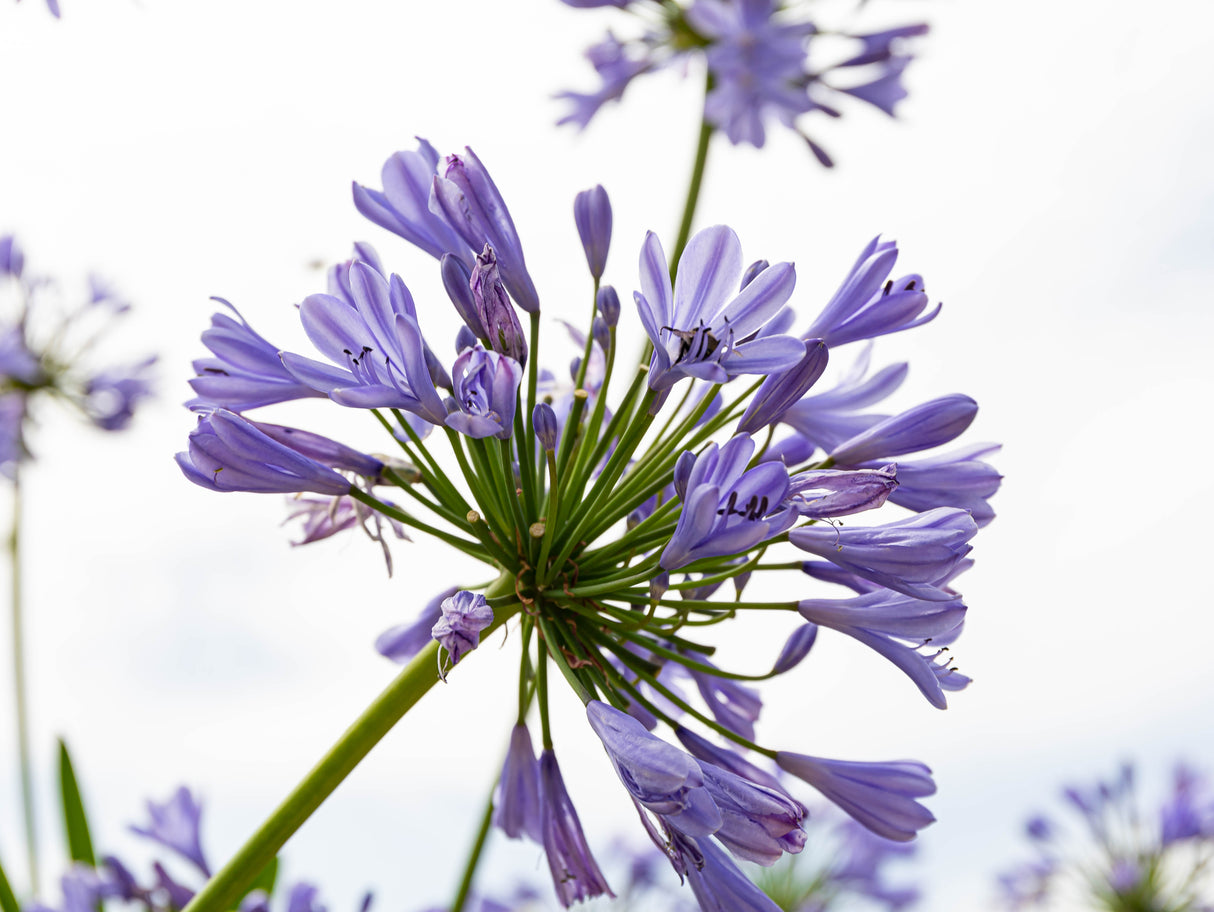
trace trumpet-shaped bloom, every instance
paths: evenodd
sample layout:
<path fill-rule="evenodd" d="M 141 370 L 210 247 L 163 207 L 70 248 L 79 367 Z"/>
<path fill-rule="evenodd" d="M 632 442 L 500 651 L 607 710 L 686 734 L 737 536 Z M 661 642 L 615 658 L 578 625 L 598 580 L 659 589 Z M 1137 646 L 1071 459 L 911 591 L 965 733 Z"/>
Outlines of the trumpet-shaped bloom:
<path fill-rule="evenodd" d="M 105 369 L 90 377 L 85 386 L 85 406 L 94 425 L 106 431 L 122 430 L 129 426 L 138 404 L 153 394 L 153 385 L 148 375 L 148 369 L 157 361 L 154 356 L 138 364 L 126 367 Z"/>
<path fill-rule="evenodd" d="M 459 410 L 447 416 L 446 425 L 474 439 L 494 436 L 507 440 L 512 434 L 518 391 L 523 372 L 522 366 L 512 358 L 477 346 L 466 350 L 458 357 L 452 370 L 454 398 Z"/>
<path fill-rule="evenodd" d="M 921 829 L 933 822 L 935 818 L 917 799 L 935 794 L 936 787 L 928 767 L 916 761 L 865 762 L 832 760 L 781 751 L 775 757 L 780 768 L 808 783 L 874 833 L 894 841 L 909 841 Z"/>
<path fill-rule="evenodd" d="M 919 513 L 937 507 L 954 507 L 967 510 L 981 529 L 994 518 L 994 512 L 987 501 L 1000 487 L 1002 477 L 995 468 L 980 458 L 1001 449 L 998 445 L 980 444 L 956 451 L 913 461 L 899 461 L 897 465 L 898 487 L 890 494 L 890 501 Z"/>
<path fill-rule="evenodd" d="M 867 645 L 891 661 L 913 680 L 927 699 L 941 710 L 947 706 L 934 661 L 935 657 L 922 654 L 917 647 L 952 633 L 962 622 L 967 608 L 958 598 L 948 601 L 926 601 L 884 589 L 845 600 L 807 599 L 798 603 L 798 612 L 812 624 L 830 627 Z"/>
<path fill-rule="evenodd" d="M 493 248 L 487 244 L 482 253 L 478 254 L 469 281 L 469 286 L 480 324 L 485 328 L 490 348 L 498 353 L 507 355 L 525 366 L 527 355 L 527 345 L 521 325 L 500 278 L 497 260 Z"/>
<path fill-rule="evenodd" d="M 865 247 L 840 288 L 804 334 L 805 338 L 820 338 L 830 347 L 909 329 L 931 321 L 940 311 L 940 305 L 926 315 L 922 315 L 929 301 L 920 276 L 914 274 L 891 279 L 889 275 L 898 256 L 897 243 L 876 237 Z"/>
<path fill-rule="evenodd" d="M 845 528 L 819 527 L 799 528 L 789 533 L 789 540 L 799 548 L 833 563 L 842 569 L 883 586 L 916 598 L 938 601 L 948 601 L 954 596 L 939 587 L 950 578 L 958 564 L 971 549 L 968 542 L 978 530 L 976 524 L 966 511 L 950 508 L 938 508 L 902 520 L 871 528 Z"/>
<path fill-rule="evenodd" d="M 956 394 L 938 398 L 876 423 L 837 446 L 830 453 L 830 457 L 836 464 L 851 465 L 877 459 L 889 459 L 895 456 L 926 450 L 953 440 L 967 429 L 976 415 L 978 407 L 975 401 L 967 396 Z"/>
<path fill-rule="evenodd" d="M 359 262 L 350 269 L 350 288 L 352 303 L 329 294 L 310 295 L 300 306 L 301 321 L 312 343 L 338 368 L 294 353 L 282 353 L 282 362 L 293 377 L 322 392 L 341 405 L 357 408 L 399 407 L 439 425 L 447 414 L 430 372 L 411 294 L 397 275 L 386 280 L 372 265 Z"/>
<path fill-rule="evenodd" d="M 676 471 L 676 487 L 684 503 L 675 531 L 662 554 L 660 562 L 663 569 L 674 570 L 702 558 L 724 556 L 744 551 L 788 529 L 796 519 L 796 513 L 784 503 L 789 487 L 787 469 L 779 462 L 765 462 L 747 471 L 747 465 L 754 451 L 754 443 L 748 435 L 737 435 L 722 447 L 711 444 L 695 460 L 682 484 Z"/>
<path fill-rule="evenodd" d="M 810 339 L 805 342 L 805 356 L 789 370 L 772 374 L 765 379 L 753 397 L 737 427 L 739 433 L 755 434 L 767 425 L 777 422 L 792 405 L 799 401 L 820 377 L 828 364 L 828 349 L 820 339 Z"/>
<path fill-rule="evenodd" d="M 784 306 L 795 286 L 795 270 L 789 262 L 768 267 L 741 291 L 737 291 L 742 270 L 741 245 L 735 233 L 726 226 L 717 226 L 700 231 L 690 240 L 679 261 L 675 282 L 672 289 L 665 253 L 655 234 L 648 233 L 641 254 L 641 291 L 635 295 L 639 315 L 655 350 L 650 363 L 649 386 L 661 392 L 686 376 L 721 383 L 739 374 L 768 374 L 793 368 L 806 354 L 803 342 L 787 335 L 762 335 L 760 330 Z"/>
<path fill-rule="evenodd" d="M 576 901 L 581 901 L 602 895 L 614 896 L 591 853 L 576 812 L 566 790 L 555 755 L 546 748 L 540 756 L 541 820 L 542 840 L 558 899 L 566 908 Z"/>
<path fill-rule="evenodd" d="M 677 861 L 676 870 L 684 874 L 703 912 L 780 912 L 780 907 L 747 877 L 715 843 L 712 838 L 694 838 L 673 832 L 670 842 Z"/>
<path fill-rule="evenodd" d="M 487 243 L 496 251 L 504 285 L 516 303 L 530 314 L 539 311 L 538 295 L 525 264 L 520 240 L 505 202 L 485 167 L 470 149 L 466 147 L 464 156 L 448 155 L 444 177 L 434 177 L 431 210 L 439 213 L 473 251 L 480 251 Z"/>
<path fill-rule="evenodd" d="M 517 724 L 512 731 L 509 747 L 499 780 L 493 822 L 513 840 L 525 835 L 540 844 L 543 840 L 539 770 L 539 765 L 535 756 L 530 735 L 525 725 Z"/>
<path fill-rule="evenodd" d="M 279 441 L 252 422 L 224 409 L 199 417 L 198 426 L 189 434 L 189 451 L 176 454 L 176 461 L 188 479 L 199 485 L 219 492 L 238 491 L 269 493 L 309 492 L 333 495 L 348 494 L 352 486 L 350 481 L 330 467 Z"/>
<path fill-rule="evenodd" d="M 186 404 L 197 411 L 223 408 L 238 412 L 267 405 L 308 397 L 324 397 L 324 393 L 299 380 L 285 368 L 279 355 L 280 349 L 266 340 L 249 325 L 233 305 L 221 298 L 213 298 L 231 310 L 236 319 L 223 313 L 215 313 L 211 319 L 211 327 L 202 333 L 203 344 L 211 351 L 214 357 L 195 360 L 192 366 L 198 375 L 189 381 L 197 397 Z"/>

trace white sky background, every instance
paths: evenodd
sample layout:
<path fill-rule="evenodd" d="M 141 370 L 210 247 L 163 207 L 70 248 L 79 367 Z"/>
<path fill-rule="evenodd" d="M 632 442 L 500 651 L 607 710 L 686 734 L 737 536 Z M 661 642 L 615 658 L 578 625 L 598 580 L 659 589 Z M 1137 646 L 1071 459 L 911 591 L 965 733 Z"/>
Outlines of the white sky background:
<path fill-rule="evenodd" d="M 139 856 L 124 823 L 141 818 L 141 801 L 188 782 L 206 796 L 206 842 L 217 863 L 233 851 L 395 671 L 369 645 L 380 630 L 410 617 L 432 593 L 465 577 L 446 552 L 425 543 L 396 546 L 397 578 L 386 580 L 376 547 L 356 537 L 290 550 L 279 497 L 210 494 L 183 481 L 171 460 L 193 423 L 179 403 L 217 294 L 231 299 L 263 334 L 286 348 L 306 349 L 291 305 L 324 285 L 313 261 L 331 264 L 368 239 L 413 288 L 429 335 L 449 339 L 455 325 L 432 260 L 360 218 L 349 201 L 351 179 L 377 186 L 381 161 L 422 134 L 444 152 L 472 145 L 509 202 L 548 315 L 583 320 L 588 284 L 570 211 L 573 194 L 600 181 L 611 194 L 617 225 L 607 277 L 629 298 L 645 228 L 671 240 L 694 146 L 699 74 L 645 79 L 583 134 L 555 129 L 554 91 L 593 85 L 579 51 L 616 19 L 543 0 L 433 4 L 66 1 L 59 23 L 35 0 L 0 4 L 0 232 L 17 232 L 31 269 L 60 277 L 70 298 L 93 268 L 116 283 L 138 307 L 113 347 L 161 354 L 162 397 L 126 435 L 103 437 L 46 410 L 27 480 L 28 603 L 45 874 L 58 870 L 59 840 L 50 773 L 54 733 L 70 737 L 101 846 Z M 1095 780 L 1131 757 L 1155 783 L 1178 755 L 1214 770 L 1208 516 L 1214 505 L 1209 477 L 1214 206 L 1213 7 L 1202 1 L 985 3 L 872 2 L 863 25 L 931 20 L 899 124 L 853 104 L 840 122 L 807 121 L 840 164 L 823 172 L 794 137 L 776 130 L 764 151 L 714 144 L 698 225 L 727 221 L 740 233 L 747 259 L 795 260 L 801 313 L 816 312 L 870 236 L 890 234 L 946 310 L 931 326 L 877 343 L 876 363 L 912 359 L 902 405 L 961 390 L 983 406 L 968 440 L 1003 440 L 998 520 L 976 539 L 977 566 L 963 581 L 971 616 L 956 655 L 977 683 L 940 714 L 880 657 L 826 632 L 805 666 L 768 688 L 761 742 L 823 756 L 925 759 L 942 788 L 930 804 L 940 821 L 921 838 L 929 909 L 988 907 L 993 872 L 1024 854 L 1018 826 L 1066 782 Z M 286 848 L 287 877 L 314 879 L 335 912 L 373 886 L 383 910 L 403 912 L 448 900 L 513 719 L 515 650 L 494 640 L 404 721 Z M 603 846 L 619 831 L 641 838 L 630 805 L 568 695 L 560 715 L 557 752 L 591 839 Z M 0 685 L 0 850 L 12 875 L 22 870 L 8 675 Z M 387 445 L 369 418 L 312 402 L 265 412 L 372 450 Z M 788 629 L 754 625 L 723 654 L 750 668 L 770 662 Z M 536 866 L 539 852 L 495 843 L 487 869 L 500 880 Z M 544 361 L 555 368 L 571 357 L 549 325 Z"/>

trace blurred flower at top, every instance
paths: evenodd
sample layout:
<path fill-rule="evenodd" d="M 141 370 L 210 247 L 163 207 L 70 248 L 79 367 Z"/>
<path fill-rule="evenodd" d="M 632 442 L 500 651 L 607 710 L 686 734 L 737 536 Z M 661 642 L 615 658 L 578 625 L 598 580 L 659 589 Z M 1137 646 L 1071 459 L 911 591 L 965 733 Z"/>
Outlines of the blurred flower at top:
<path fill-rule="evenodd" d="M 1024 828 L 1035 857 L 1003 872 L 998 878 L 1001 906 L 1009 910 L 1079 908 L 1116 912 L 1208 912 L 1214 908 L 1214 789 L 1208 776 L 1183 763 L 1175 764 L 1170 792 L 1154 811 L 1139 795 L 1134 767 L 1125 763 L 1114 779 L 1083 787 L 1064 788 L 1061 816 L 1034 815 Z"/>
<path fill-rule="evenodd" d="M 562 0 L 569 6 L 580 8 L 611 6 L 627 11 L 641 28 L 639 36 L 620 40 L 613 31 L 585 52 L 599 79 L 598 89 L 588 92 L 564 91 L 557 96 L 569 105 L 560 122 L 585 128 L 607 102 L 620 100 L 635 78 L 674 65 L 684 67 L 701 56 L 709 77 L 703 115 L 706 122 L 727 135 L 732 143 L 763 147 L 770 122 L 777 122 L 799 134 L 824 166 L 833 164 L 828 154 L 800 127 L 799 118 L 814 111 L 831 118 L 841 116 L 839 107 L 856 98 L 894 117 L 897 104 L 907 95 L 901 76 L 912 59 L 907 42 L 928 32 L 927 24 L 917 23 L 876 31 L 845 29 L 807 17 L 806 8 L 812 4 L 796 4 L 774 0 L 693 0 L 689 2 L 593 2 Z"/>
<path fill-rule="evenodd" d="M 53 398 L 65 403 L 95 426 L 108 432 L 126 429 L 140 403 L 152 394 L 151 368 L 156 359 L 150 356 L 133 362 L 99 363 L 94 350 L 130 307 L 99 280 L 93 277 L 80 305 L 65 313 L 56 309 L 56 283 L 29 271 L 25 255 L 14 236 L 0 236 L 0 473 L 12 479 L 19 463 L 30 455 L 26 440 L 28 427 L 40 418 L 42 403 Z"/>

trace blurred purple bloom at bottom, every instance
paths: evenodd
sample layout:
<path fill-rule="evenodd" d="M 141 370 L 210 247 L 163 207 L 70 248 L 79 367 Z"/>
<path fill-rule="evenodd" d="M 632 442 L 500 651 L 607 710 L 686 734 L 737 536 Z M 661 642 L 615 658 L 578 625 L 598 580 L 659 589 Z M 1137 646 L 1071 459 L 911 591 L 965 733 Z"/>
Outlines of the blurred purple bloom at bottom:
<path fill-rule="evenodd" d="M 200 837 L 200 821 L 202 809 L 189 789 L 182 785 L 167 802 L 159 803 L 148 800 L 147 805 L 150 823 L 145 827 L 131 825 L 132 832 L 153 840 L 174 851 L 191 862 L 206 876 L 210 877 L 210 870 L 202 851 Z"/>

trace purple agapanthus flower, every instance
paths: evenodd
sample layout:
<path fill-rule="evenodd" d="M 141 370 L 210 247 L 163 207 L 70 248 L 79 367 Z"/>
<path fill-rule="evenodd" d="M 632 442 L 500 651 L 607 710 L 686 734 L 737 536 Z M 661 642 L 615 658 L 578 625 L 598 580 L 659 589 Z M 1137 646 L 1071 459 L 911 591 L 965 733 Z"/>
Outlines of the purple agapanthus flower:
<path fill-rule="evenodd" d="M 797 14 L 774 0 L 694 0 L 664 5 L 661 18 L 635 38 L 622 41 L 611 33 L 586 53 L 599 78 L 600 88 L 590 93 L 566 91 L 557 96 L 570 104 L 560 122 L 586 127 L 605 103 L 619 100 L 636 77 L 670 66 L 686 67 L 690 57 L 702 54 L 711 80 L 704 106 L 704 121 L 725 133 L 733 144 L 765 145 L 770 120 L 796 131 L 825 166 L 832 163 L 826 152 L 799 127 L 800 117 L 816 110 L 833 117 L 840 115 L 837 105 L 853 97 L 894 116 L 896 105 L 906 94 L 901 77 L 911 58 L 905 43 L 927 32 L 927 25 L 916 24 L 865 34 L 847 33 Z M 630 4 L 592 0 L 567 4 L 577 6 L 619 6 L 626 9 Z M 831 57 L 833 44 L 837 62 L 824 66 L 818 61 Z"/>
<path fill-rule="evenodd" d="M 911 840 L 918 831 L 933 822 L 935 818 L 917 799 L 935 794 L 936 788 L 928 767 L 915 761 L 867 762 L 832 760 L 779 751 L 775 759 L 780 768 L 808 783 L 874 833 L 895 841 Z"/>
<path fill-rule="evenodd" d="M 130 826 L 133 832 L 151 839 L 172 850 L 195 865 L 204 876 L 209 877 L 211 872 L 202 850 L 200 832 L 201 806 L 188 788 L 182 786 L 165 802 L 159 803 L 148 800 L 147 807 L 150 822 L 145 826 Z"/>
<path fill-rule="evenodd" d="M 901 520 L 872 528 L 850 527 L 844 528 L 818 527 L 798 528 L 789 533 L 789 540 L 796 546 L 863 578 L 915 598 L 937 601 L 948 601 L 954 596 L 940 587 L 952 574 L 957 565 L 971 549 L 967 542 L 977 531 L 977 525 L 967 512 L 953 508 L 938 508 Z"/>
<path fill-rule="evenodd" d="M 967 607 L 958 599 L 943 601 L 926 601 L 885 589 L 843 600 L 809 599 L 798 602 L 798 611 L 808 622 L 837 630 L 867 645 L 891 661 L 912 679 L 930 703 L 943 710 L 947 705 L 933 661 L 934 656 L 921 654 L 919 647 L 946 636 L 962 623 Z"/>
<path fill-rule="evenodd" d="M 819 338 L 831 347 L 910 329 L 931 321 L 940 313 L 940 304 L 928 314 L 922 315 L 929 302 L 921 277 L 913 274 L 896 278 L 888 277 L 899 254 L 894 241 L 882 241 L 879 237 L 873 239 L 864 249 L 841 286 L 803 335 L 806 339 Z"/>
<path fill-rule="evenodd" d="M 496 437 L 508 440 L 512 433 L 519 386 L 523 375 L 522 366 L 513 358 L 491 351 L 486 351 L 478 345 L 463 352 L 457 359 L 452 370 L 454 400 L 459 409 L 446 417 L 446 425 L 472 438 Z"/>
<path fill-rule="evenodd" d="M 322 392 L 341 405 L 357 408 L 395 407 L 407 410 L 434 424 L 441 424 L 447 414 L 431 375 L 411 293 L 397 275 L 387 280 L 369 264 L 355 263 L 350 272 L 350 287 L 354 308 L 346 301 L 328 294 L 309 295 L 300 306 L 300 319 L 311 341 L 337 368 L 288 351 L 281 354 L 282 363 L 296 380 Z"/>
<path fill-rule="evenodd" d="M 740 374 L 767 374 L 792 368 L 806 355 L 802 341 L 783 335 L 754 336 L 785 305 L 795 286 L 795 270 L 789 262 L 768 267 L 744 289 L 737 291 L 742 270 L 741 246 L 736 234 L 723 225 L 699 231 L 689 242 L 680 259 L 673 289 L 664 250 L 654 233 L 648 233 L 641 255 L 641 292 L 636 294 L 637 309 L 654 349 L 650 365 L 649 386 L 661 392 L 686 376 L 721 383 Z"/>
<path fill-rule="evenodd" d="M 189 451 L 177 453 L 177 463 L 188 479 L 211 490 L 291 493 L 304 492 L 333 495 L 349 494 L 351 482 L 332 468 L 282 442 L 252 422 L 224 409 L 200 416 L 198 424 L 189 436 Z M 308 435 L 311 443 L 320 435 Z"/>
<path fill-rule="evenodd" d="M 720 448 L 713 444 L 693 460 L 687 460 L 683 476 L 676 470 L 675 488 L 685 505 L 674 533 L 662 554 L 661 565 L 665 570 L 673 570 L 705 557 L 723 556 L 747 550 L 760 542 L 786 531 L 796 520 L 797 514 L 784 503 L 790 486 L 787 471 L 781 463 L 770 462 L 746 469 L 754 450 L 754 441 L 747 435 L 738 435 Z"/>
<path fill-rule="evenodd" d="M 525 835 L 537 843 L 543 843 L 542 816 L 539 764 L 535 756 L 529 731 L 524 724 L 516 724 L 512 731 L 509 747 L 499 780 L 494 813 L 494 823 L 512 839 L 518 839 Z"/>
<path fill-rule="evenodd" d="M 614 897 L 588 846 L 579 819 L 566 790 L 555 755 L 551 750 L 545 748 L 540 757 L 541 824 L 542 840 L 558 899 L 567 908 L 573 903 L 603 895 Z"/>
<path fill-rule="evenodd" d="M 440 603 L 441 616 L 431 628 L 431 635 L 446 652 L 451 666 L 459 663 L 462 657 L 479 646 L 479 634 L 493 623 L 494 615 L 483 594 L 460 590 Z"/>

